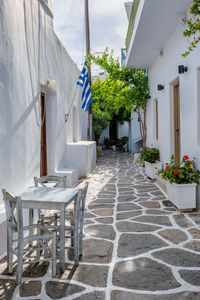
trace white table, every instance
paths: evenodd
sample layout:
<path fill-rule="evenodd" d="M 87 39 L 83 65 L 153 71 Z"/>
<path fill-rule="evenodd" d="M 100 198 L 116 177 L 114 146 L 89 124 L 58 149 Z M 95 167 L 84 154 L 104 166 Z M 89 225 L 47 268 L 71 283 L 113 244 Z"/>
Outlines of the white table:
<path fill-rule="evenodd" d="M 30 187 L 25 189 L 18 194 L 22 201 L 22 208 L 35 209 L 58 210 L 60 211 L 60 269 L 63 273 L 65 269 L 65 229 L 64 231 L 65 223 L 65 210 L 68 205 L 75 199 L 78 193 L 78 189 L 74 188 L 64 188 L 42 187 Z M 33 220 L 28 220 L 31 222 Z"/>

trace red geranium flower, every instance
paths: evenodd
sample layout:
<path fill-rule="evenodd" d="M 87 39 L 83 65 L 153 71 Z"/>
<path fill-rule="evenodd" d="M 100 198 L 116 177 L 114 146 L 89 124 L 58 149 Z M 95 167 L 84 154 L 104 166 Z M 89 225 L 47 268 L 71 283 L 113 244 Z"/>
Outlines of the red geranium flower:
<path fill-rule="evenodd" d="M 158 156 L 159 157 L 160 157 L 159 153 Z"/>
<path fill-rule="evenodd" d="M 183 156 L 184 161 L 185 160 L 189 160 L 189 158 L 186 154 L 185 156 Z"/>
<path fill-rule="evenodd" d="M 143 151 L 147 150 L 145 149 L 147 148 L 143 148 Z"/>
<path fill-rule="evenodd" d="M 169 171 L 169 166 L 166 166 L 165 171 Z"/>
<path fill-rule="evenodd" d="M 178 175 L 180 172 L 180 170 L 176 168 L 173 173 L 176 175 Z"/>

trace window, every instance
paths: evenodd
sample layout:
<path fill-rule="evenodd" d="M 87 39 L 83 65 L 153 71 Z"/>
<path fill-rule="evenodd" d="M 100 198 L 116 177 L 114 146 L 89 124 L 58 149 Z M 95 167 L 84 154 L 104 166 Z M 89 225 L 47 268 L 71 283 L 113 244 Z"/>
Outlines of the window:
<path fill-rule="evenodd" d="M 153 116 L 154 132 L 154 140 L 158 140 L 158 101 L 156 98 L 153 103 Z"/>

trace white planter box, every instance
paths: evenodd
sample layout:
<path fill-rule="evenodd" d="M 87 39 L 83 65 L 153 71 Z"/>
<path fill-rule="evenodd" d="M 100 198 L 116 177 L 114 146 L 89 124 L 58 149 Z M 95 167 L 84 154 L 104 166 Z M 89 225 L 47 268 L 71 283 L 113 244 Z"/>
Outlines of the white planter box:
<path fill-rule="evenodd" d="M 162 162 L 158 162 L 154 163 L 145 162 L 145 171 L 146 175 L 152 179 L 156 179 L 157 175 L 158 174 L 156 174 L 158 170 L 162 169 Z"/>
<path fill-rule="evenodd" d="M 134 162 L 140 161 L 140 153 L 134 153 Z"/>
<path fill-rule="evenodd" d="M 167 190 L 168 198 L 178 209 L 185 210 L 192 209 L 196 208 L 196 188 L 197 184 L 196 183 L 188 184 L 181 184 L 171 183 L 167 182 Z"/>

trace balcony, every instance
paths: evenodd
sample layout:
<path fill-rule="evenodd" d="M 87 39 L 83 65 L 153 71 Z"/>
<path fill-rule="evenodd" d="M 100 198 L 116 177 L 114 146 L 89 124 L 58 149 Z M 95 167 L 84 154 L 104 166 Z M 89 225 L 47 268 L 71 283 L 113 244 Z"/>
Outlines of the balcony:
<path fill-rule="evenodd" d="M 131 39 L 134 26 L 135 22 L 135 19 L 137 12 L 140 1 L 141 0 L 134 0 L 132 7 L 132 8 L 129 24 L 128 30 L 126 38 L 126 46 L 127 52 L 130 44 Z"/>
<path fill-rule="evenodd" d="M 141 0 L 137 1 L 135 0 L 133 5 L 129 27 L 127 37 L 127 51 L 126 66 L 132 68 L 148 68 L 155 60 L 159 55 L 161 49 L 163 49 L 170 36 L 178 25 L 180 24 L 181 20 L 185 15 L 188 9 L 191 4 L 192 0 L 145 0 Z"/>

